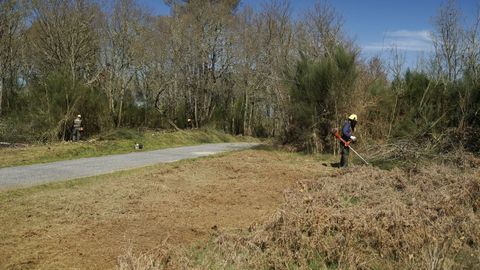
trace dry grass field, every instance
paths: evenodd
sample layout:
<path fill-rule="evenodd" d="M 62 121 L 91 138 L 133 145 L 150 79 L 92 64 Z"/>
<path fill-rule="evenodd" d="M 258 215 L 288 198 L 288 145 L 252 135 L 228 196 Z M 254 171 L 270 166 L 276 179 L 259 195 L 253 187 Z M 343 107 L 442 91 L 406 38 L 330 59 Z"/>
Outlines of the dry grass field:
<path fill-rule="evenodd" d="M 139 251 L 154 250 L 165 241 L 179 248 L 206 243 L 216 231 L 229 231 L 248 228 L 254 221 L 263 221 L 283 203 L 283 191 L 296 182 L 314 178 L 324 174 L 326 169 L 311 158 L 287 153 L 251 150 L 221 156 L 152 167 L 121 173 L 0 193 L 0 269 L 58 269 L 62 268 L 97 269 L 114 268 L 117 264 L 117 258 L 129 248 Z"/>
<path fill-rule="evenodd" d="M 433 164 L 420 168 L 386 170 L 370 167 L 354 167 L 344 170 L 335 169 L 317 157 L 276 151 L 256 149 L 103 176 L 0 193 L 0 269 L 282 269 L 480 269 L 480 162 L 473 157 L 462 164 Z"/>

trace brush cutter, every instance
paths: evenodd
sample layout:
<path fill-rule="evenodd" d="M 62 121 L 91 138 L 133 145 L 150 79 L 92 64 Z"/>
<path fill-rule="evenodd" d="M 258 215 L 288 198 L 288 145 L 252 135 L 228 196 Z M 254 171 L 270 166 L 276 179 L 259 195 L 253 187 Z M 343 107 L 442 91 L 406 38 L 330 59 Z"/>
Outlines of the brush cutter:
<path fill-rule="evenodd" d="M 356 151 L 352 148 L 348 142 L 347 142 L 340 136 L 339 131 L 338 131 L 334 133 L 334 136 L 340 140 L 344 145 L 350 148 L 350 150 L 351 150 L 367 165 L 369 165 L 369 163 Z"/>

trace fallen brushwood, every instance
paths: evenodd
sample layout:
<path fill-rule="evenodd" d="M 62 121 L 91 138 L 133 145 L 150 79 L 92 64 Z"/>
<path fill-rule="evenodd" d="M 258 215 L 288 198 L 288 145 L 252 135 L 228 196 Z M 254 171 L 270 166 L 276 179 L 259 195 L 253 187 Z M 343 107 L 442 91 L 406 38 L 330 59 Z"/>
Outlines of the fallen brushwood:
<path fill-rule="evenodd" d="M 27 146 L 26 144 L 12 143 L 4 142 L 0 142 L 0 148 L 22 148 Z"/>

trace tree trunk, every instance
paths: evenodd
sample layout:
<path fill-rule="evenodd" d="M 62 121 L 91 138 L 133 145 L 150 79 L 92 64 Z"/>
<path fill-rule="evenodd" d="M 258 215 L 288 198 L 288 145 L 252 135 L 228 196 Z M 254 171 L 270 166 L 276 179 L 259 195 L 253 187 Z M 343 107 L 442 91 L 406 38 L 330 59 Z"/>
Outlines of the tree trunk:
<path fill-rule="evenodd" d="M 117 124 L 117 128 L 119 128 L 121 125 L 122 117 L 123 105 L 123 101 L 124 97 L 125 89 L 123 86 L 120 95 L 118 110 Z"/>
<path fill-rule="evenodd" d="M 3 99 L 2 101 L 3 95 L 3 81 L 4 80 L 0 79 L 0 117 L 2 114 L 2 105 Z"/>
<path fill-rule="evenodd" d="M 246 136 L 251 134 L 248 134 L 247 120 L 248 116 L 248 107 L 249 99 L 248 92 L 249 91 L 245 90 L 245 106 L 244 110 L 243 125 L 243 135 Z"/>
<path fill-rule="evenodd" d="M 195 95 L 194 100 L 194 116 L 195 124 L 195 128 L 198 128 L 199 127 L 198 118 L 197 98 Z"/>
<path fill-rule="evenodd" d="M 122 117 L 123 104 L 123 100 L 120 100 L 118 113 L 117 122 L 117 127 L 118 129 L 121 125 Z"/>
<path fill-rule="evenodd" d="M 252 102 L 250 108 L 250 113 L 248 121 L 247 130 L 248 128 L 248 134 L 246 135 L 251 136 L 252 134 L 252 123 L 254 111 L 254 102 Z"/>
<path fill-rule="evenodd" d="M 167 118 L 167 122 L 174 128 L 178 131 L 182 131 L 174 122 Z"/>

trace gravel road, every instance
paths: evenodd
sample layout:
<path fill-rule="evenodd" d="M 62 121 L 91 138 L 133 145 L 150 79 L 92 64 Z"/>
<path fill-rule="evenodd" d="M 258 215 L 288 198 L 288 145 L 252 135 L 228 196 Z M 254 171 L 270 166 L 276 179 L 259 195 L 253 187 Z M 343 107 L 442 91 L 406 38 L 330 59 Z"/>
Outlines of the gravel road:
<path fill-rule="evenodd" d="M 222 143 L 218 144 L 207 144 L 194 146 L 173 148 L 159 150 L 106 156 L 63 161 L 49 163 L 24 166 L 12 167 L 0 169 L 0 189 L 31 186 L 50 182 L 61 181 L 92 176 L 104 174 L 162 163 L 174 162 L 179 160 L 206 156 L 224 152 L 239 150 L 250 148 L 259 145 L 254 143 Z"/>

